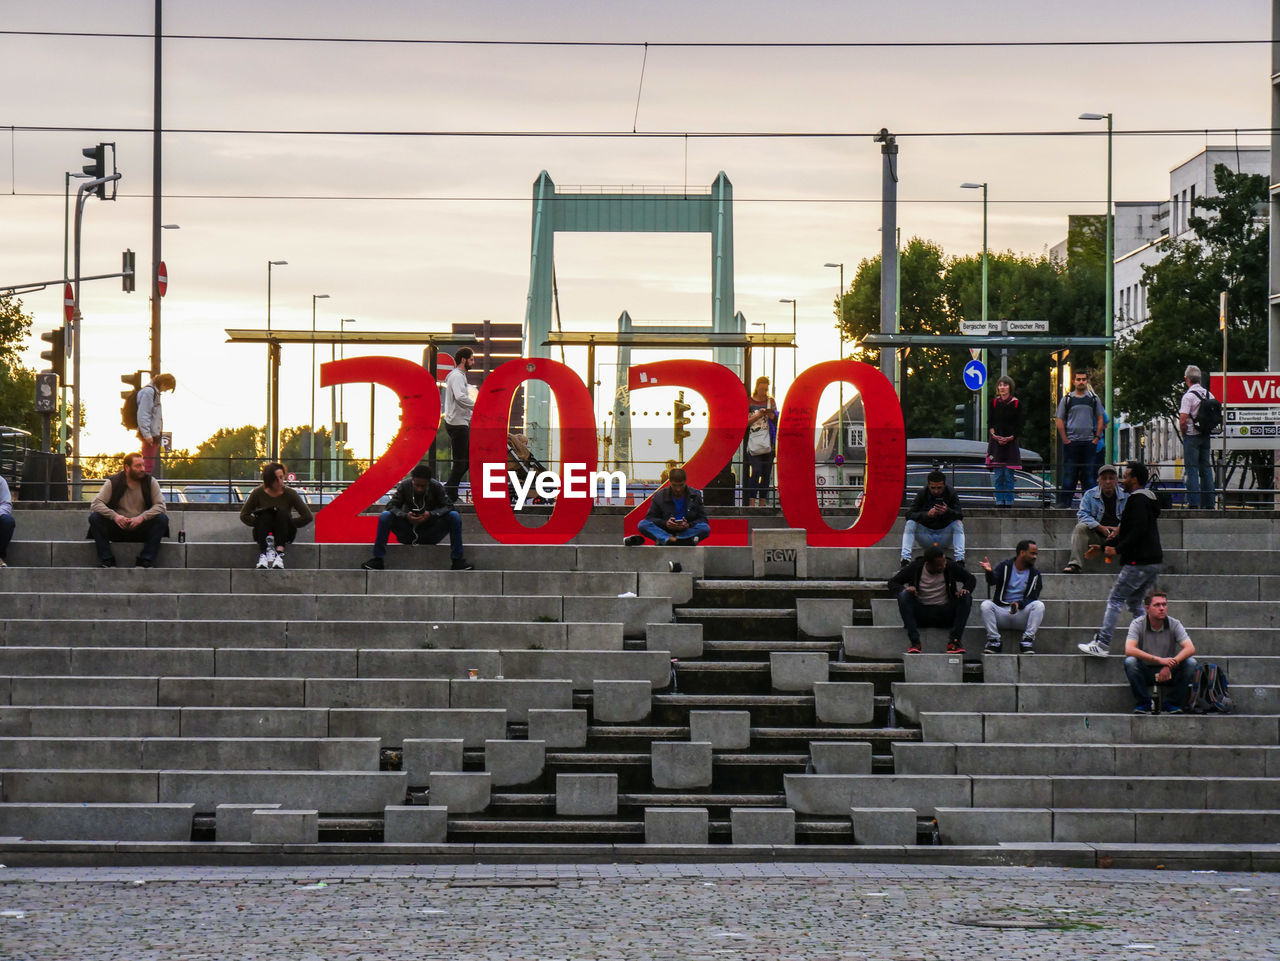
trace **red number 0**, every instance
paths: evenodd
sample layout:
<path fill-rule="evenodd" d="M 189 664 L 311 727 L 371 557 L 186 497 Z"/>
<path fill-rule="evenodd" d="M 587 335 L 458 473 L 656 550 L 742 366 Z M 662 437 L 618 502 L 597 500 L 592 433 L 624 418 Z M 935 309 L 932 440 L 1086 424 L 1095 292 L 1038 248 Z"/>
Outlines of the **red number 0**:
<path fill-rule="evenodd" d="M 697 391 L 706 399 L 709 409 L 707 437 L 685 466 L 689 485 L 701 490 L 731 461 L 746 433 L 749 402 L 745 387 L 731 369 L 715 363 L 701 360 L 670 360 L 631 366 L 628 375 L 629 392 L 655 385 L 687 387 Z M 741 546 L 749 544 L 747 519 L 714 517 L 709 519 L 715 545 Z M 653 494 L 625 516 L 624 535 L 636 534 Z"/>
<path fill-rule="evenodd" d="M 570 496 L 562 490 L 548 520 L 538 528 L 525 527 L 518 520 L 508 499 L 506 481 L 507 439 L 511 405 L 516 389 L 527 379 L 541 379 L 549 385 L 556 398 L 559 415 L 561 465 L 583 465 L 587 473 L 597 469 L 596 439 L 590 394 L 576 373 L 569 367 L 546 358 L 514 359 L 497 368 L 482 384 L 473 412 L 471 442 L 471 483 L 477 518 L 485 530 L 499 542 L 511 544 L 556 544 L 568 542 L 583 528 L 593 504 L 593 496 Z M 485 469 L 493 464 L 501 465 L 502 482 L 491 497 Z"/>
<path fill-rule="evenodd" d="M 377 518 L 359 514 L 402 479 L 419 461 L 434 439 L 440 416 L 440 400 L 437 386 L 427 370 L 407 360 L 389 357 L 358 357 L 321 364 L 321 387 L 327 387 L 339 384 L 372 382 L 392 389 L 398 395 L 401 414 L 401 424 L 386 453 L 333 501 L 316 514 L 315 538 L 318 543 L 371 542 L 375 536 Z"/>
<path fill-rule="evenodd" d="M 901 408 L 890 381 L 874 367 L 854 361 L 838 360 L 821 363 L 802 372 L 789 389 L 781 413 L 778 434 L 778 481 L 782 511 L 790 527 L 807 529 L 807 544 L 814 546 L 870 547 L 887 535 L 898 514 L 905 478 L 905 430 Z M 821 515 L 816 497 L 814 435 L 818 402 L 827 385 L 841 380 L 851 383 L 861 395 L 865 422 L 865 491 L 858 521 L 846 529 L 832 528 Z"/>

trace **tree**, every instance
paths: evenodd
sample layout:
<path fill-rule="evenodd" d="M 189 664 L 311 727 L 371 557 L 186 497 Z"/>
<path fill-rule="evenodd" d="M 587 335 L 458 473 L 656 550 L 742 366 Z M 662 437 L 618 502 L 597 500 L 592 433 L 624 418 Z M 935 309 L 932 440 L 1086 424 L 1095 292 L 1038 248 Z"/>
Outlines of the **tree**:
<path fill-rule="evenodd" d="M 1068 335 L 1102 334 L 1103 300 L 1101 253 L 1093 257 L 1088 236 L 1080 235 L 1072 247 L 1073 259 L 1067 264 L 1042 256 L 1019 255 L 1009 251 L 988 253 L 988 319 L 1047 319 L 1053 332 Z M 910 333 L 958 333 L 961 320 L 978 320 L 982 314 L 982 254 L 948 257 L 936 243 L 913 237 L 901 255 L 901 330 Z M 960 379 L 968 353 L 962 348 L 927 348 L 915 346 L 905 358 L 906 375 L 901 390 L 908 436 L 953 436 L 955 406 L 972 398 Z M 1027 415 L 1023 446 L 1047 453 L 1052 442 L 1048 357 L 1043 350 L 1011 351 L 1008 365 Z M 852 340 L 879 329 L 879 259 L 863 260 L 842 302 L 846 338 Z M 855 358 L 876 362 L 877 351 L 854 352 Z M 992 370 L 999 371 L 998 350 L 987 357 Z M 1083 354 L 1074 361 L 1086 364 L 1095 359 Z"/>
<path fill-rule="evenodd" d="M 24 342 L 30 334 L 32 318 L 23 311 L 21 299 L 3 295 L 0 299 L 0 424 L 23 429 L 32 434 L 37 444 L 41 436 L 43 417 L 34 411 L 35 385 L 36 371 L 25 367 L 20 362 L 20 352 Z M 56 436 L 59 424 L 59 414 L 52 417 L 52 430 Z M 69 421 L 69 411 L 63 410 L 61 415 Z M 80 425 L 84 425 L 83 411 Z"/>
<path fill-rule="evenodd" d="M 1267 362 L 1268 225 L 1264 218 L 1268 183 L 1263 175 L 1237 174 L 1221 163 L 1213 171 L 1219 196 L 1198 199 L 1195 207 L 1217 213 L 1213 216 L 1192 215 L 1187 222 L 1196 235 L 1191 239 L 1169 241 L 1165 258 L 1143 270 L 1150 319 L 1137 334 L 1126 338 L 1117 354 L 1114 373 L 1121 404 L 1132 423 L 1166 418 L 1175 421 L 1183 388 L 1183 370 L 1192 363 L 1207 372 L 1221 367 L 1222 341 L 1218 320 L 1220 292 L 1229 292 L 1229 366 L 1235 370 L 1263 370 Z"/>

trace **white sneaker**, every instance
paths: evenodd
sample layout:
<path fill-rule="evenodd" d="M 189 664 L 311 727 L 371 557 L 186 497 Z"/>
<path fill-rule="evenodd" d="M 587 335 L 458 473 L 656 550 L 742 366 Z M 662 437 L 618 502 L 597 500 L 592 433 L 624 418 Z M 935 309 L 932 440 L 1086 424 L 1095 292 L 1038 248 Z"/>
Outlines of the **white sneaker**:
<path fill-rule="evenodd" d="M 282 553 L 274 551 L 270 560 L 272 568 L 282 570 L 285 568 L 284 557 Z"/>
<path fill-rule="evenodd" d="M 270 565 L 270 561 L 266 552 L 260 554 L 255 569 L 268 569 Z"/>
<path fill-rule="evenodd" d="M 1109 657 L 1109 645 L 1106 644 L 1096 637 L 1088 643 L 1077 644 L 1077 648 L 1083 653 L 1091 655 L 1095 657 L 1104 658 Z"/>

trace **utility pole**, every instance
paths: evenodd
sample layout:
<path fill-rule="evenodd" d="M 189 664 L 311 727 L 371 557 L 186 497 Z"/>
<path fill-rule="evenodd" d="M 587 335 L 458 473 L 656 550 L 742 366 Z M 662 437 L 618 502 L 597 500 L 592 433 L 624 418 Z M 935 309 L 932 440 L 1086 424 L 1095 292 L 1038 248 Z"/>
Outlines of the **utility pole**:
<path fill-rule="evenodd" d="M 885 127 L 873 140 L 881 144 L 882 160 L 882 201 L 881 298 L 881 334 L 894 333 L 896 326 L 897 285 L 897 270 L 889 268 L 892 263 L 896 266 L 896 238 L 897 234 L 896 211 L 898 175 L 897 168 L 898 147 L 895 138 Z M 896 350 L 892 348 L 882 348 L 880 354 L 880 370 L 897 388 L 896 365 Z"/>
<path fill-rule="evenodd" d="M 150 373 L 153 378 L 161 372 L 161 305 L 162 299 L 159 288 L 159 272 L 162 259 L 161 239 L 162 201 L 161 99 L 162 83 L 162 0 L 155 0 L 154 28 L 153 87 L 152 201 L 152 261 L 151 276 Z"/>

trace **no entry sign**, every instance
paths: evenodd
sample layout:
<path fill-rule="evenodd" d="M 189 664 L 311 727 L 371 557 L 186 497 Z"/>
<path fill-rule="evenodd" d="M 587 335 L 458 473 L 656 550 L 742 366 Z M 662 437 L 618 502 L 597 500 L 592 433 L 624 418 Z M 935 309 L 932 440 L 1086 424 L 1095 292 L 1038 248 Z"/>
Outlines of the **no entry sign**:
<path fill-rule="evenodd" d="M 161 260 L 157 270 L 157 287 L 159 295 L 162 297 L 166 294 L 168 280 L 166 264 Z"/>
<path fill-rule="evenodd" d="M 64 285 L 64 316 L 67 323 L 70 323 L 73 319 L 75 307 L 75 300 L 72 285 L 68 283 Z"/>

